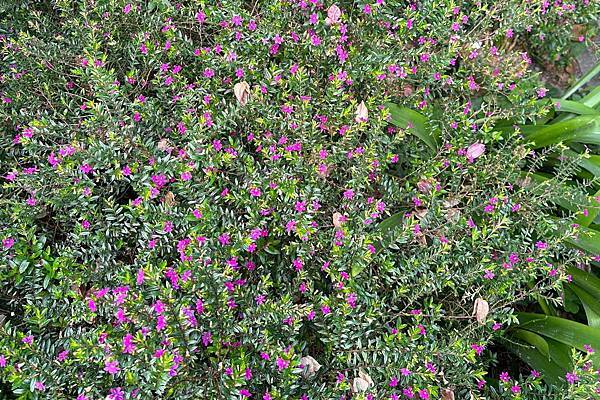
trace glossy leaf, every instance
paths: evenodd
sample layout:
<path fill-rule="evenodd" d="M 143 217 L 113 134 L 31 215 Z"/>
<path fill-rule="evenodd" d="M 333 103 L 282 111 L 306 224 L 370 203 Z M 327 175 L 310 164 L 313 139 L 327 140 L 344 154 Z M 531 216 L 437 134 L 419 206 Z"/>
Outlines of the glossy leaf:
<path fill-rule="evenodd" d="M 403 129 L 406 129 L 420 139 L 429 147 L 433 150 L 436 151 L 438 147 L 438 135 L 432 132 L 428 127 L 426 118 L 421 114 L 408 108 L 398 106 L 392 103 L 387 103 L 386 106 L 389 110 L 391 115 L 391 121 L 394 125 Z"/>

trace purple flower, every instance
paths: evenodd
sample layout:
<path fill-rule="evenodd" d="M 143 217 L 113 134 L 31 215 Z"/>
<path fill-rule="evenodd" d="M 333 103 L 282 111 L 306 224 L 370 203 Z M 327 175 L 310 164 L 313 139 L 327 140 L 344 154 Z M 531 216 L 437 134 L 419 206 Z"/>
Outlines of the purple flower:
<path fill-rule="evenodd" d="M 119 387 L 115 387 L 117 388 L 111 388 L 107 397 L 107 400 L 124 400 L 125 398 L 125 394 L 121 388 Z"/>
<path fill-rule="evenodd" d="M 11 248 L 14 245 L 15 241 L 14 239 L 9 237 L 10 238 L 5 238 L 2 243 L 3 247 L 7 250 Z"/>
<path fill-rule="evenodd" d="M 33 343 L 34 337 L 33 335 L 28 335 L 22 339 L 22 343 L 30 345 Z"/>
<path fill-rule="evenodd" d="M 579 381 L 579 377 L 573 372 L 567 372 L 565 376 L 566 379 L 568 383 L 572 385 Z"/>
<path fill-rule="evenodd" d="M 499 377 L 500 380 L 506 383 L 507 382 L 511 379 L 510 374 L 509 376 L 508 372 L 505 371 L 501 373 Z"/>
<path fill-rule="evenodd" d="M 276 361 L 277 366 L 279 371 L 280 371 L 288 367 L 290 362 L 280 357 L 278 357 Z"/>
<path fill-rule="evenodd" d="M 105 371 L 110 374 L 113 375 L 117 374 L 120 370 L 118 361 L 112 361 L 106 360 L 105 363 L 104 371 Z"/>

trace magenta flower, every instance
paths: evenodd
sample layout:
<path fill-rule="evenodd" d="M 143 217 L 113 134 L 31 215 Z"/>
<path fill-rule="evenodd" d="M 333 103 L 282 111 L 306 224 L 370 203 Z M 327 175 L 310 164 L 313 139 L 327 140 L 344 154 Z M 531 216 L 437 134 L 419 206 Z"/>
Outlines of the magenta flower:
<path fill-rule="evenodd" d="M 567 372 L 565 376 L 566 379 L 568 383 L 572 385 L 579 381 L 579 377 L 573 372 Z"/>
<path fill-rule="evenodd" d="M 104 371 L 105 371 L 110 374 L 113 375 L 117 374 L 120 370 L 118 361 L 115 360 L 113 361 L 106 360 L 105 363 Z"/>
<path fill-rule="evenodd" d="M 27 335 L 29 336 L 25 336 L 22 340 L 21 339 L 22 343 L 30 345 L 33 344 L 34 338 L 34 336 L 32 335 Z"/>
<path fill-rule="evenodd" d="M 284 360 L 283 358 L 279 357 L 278 357 L 276 361 L 277 366 L 279 371 L 280 371 L 288 367 L 290 363 L 288 360 Z"/>
<path fill-rule="evenodd" d="M 510 374 L 509 376 L 508 372 L 505 371 L 501 373 L 499 377 L 500 380 L 506 383 L 507 382 L 511 379 Z"/>
<path fill-rule="evenodd" d="M 9 237 L 10 238 L 5 238 L 2 242 L 3 248 L 7 250 L 14 246 L 15 241 L 14 239 Z"/>

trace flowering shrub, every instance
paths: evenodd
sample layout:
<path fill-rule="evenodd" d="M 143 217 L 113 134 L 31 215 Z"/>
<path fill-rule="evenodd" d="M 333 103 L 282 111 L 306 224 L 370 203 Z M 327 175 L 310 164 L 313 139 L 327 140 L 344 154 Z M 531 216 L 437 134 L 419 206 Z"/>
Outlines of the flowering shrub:
<path fill-rule="evenodd" d="M 522 392 L 485 382 L 497 360 L 492 344 L 514 320 L 514 307 L 534 296 L 551 296 L 567 277 L 565 269 L 583 258 L 563 245 L 573 232 L 556 233 L 556 221 L 545 214 L 548 193 L 535 193 L 513 185 L 528 154 L 517 136 L 508 138 L 493 130 L 493 121 L 504 118 L 533 118 L 543 111 L 535 100 L 546 93 L 531 70 L 532 59 L 525 50 L 514 50 L 507 39 L 537 36 L 560 54 L 567 54 L 568 30 L 549 28 L 589 22 L 599 9 L 593 2 L 396 2 L 245 1 L 195 2 L 91 0 L 59 1 L 6 5 L 12 28 L 2 36 L 0 170 L 2 177 L 0 293 L 0 378 L 3 392 L 20 399 L 275 399 L 486 398 L 498 392 L 519 398 Z M 444 146 L 435 154 L 409 135 L 413 121 L 403 130 L 389 125 L 388 100 L 421 110 Z M 557 392 L 534 376 L 522 380 L 528 399 Z M 595 385 L 588 367 L 580 379 L 569 379 L 572 393 L 588 393 Z"/>

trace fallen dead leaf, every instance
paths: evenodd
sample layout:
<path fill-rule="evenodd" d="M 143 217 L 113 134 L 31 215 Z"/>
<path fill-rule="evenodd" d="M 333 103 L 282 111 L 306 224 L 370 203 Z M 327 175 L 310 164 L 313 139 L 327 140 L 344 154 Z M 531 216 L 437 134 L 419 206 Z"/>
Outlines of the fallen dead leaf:
<path fill-rule="evenodd" d="M 368 374 L 361 370 L 359 370 L 358 377 L 355 377 L 352 383 L 352 391 L 355 393 L 363 392 L 367 390 L 375 384 L 372 379 Z"/>
<path fill-rule="evenodd" d="M 486 319 L 489 312 L 489 307 L 488 302 L 481 298 L 477 298 L 474 303 L 473 315 L 476 317 L 477 321 L 481 324 L 485 324 Z"/>
<path fill-rule="evenodd" d="M 170 191 L 168 191 L 165 196 L 164 201 L 167 206 L 170 207 L 174 206 L 176 203 L 174 194 Z"/>
<path fill-rule="evenodd" d="M 442 400 L 455 400 L 455 396 L 453 390 L 447 388 L 443 388 L 441 392 Z"/>
<path fill-rule="evenodd" d="M 327 12 L 327 16 L 325 22 L 328 25 L 334 25 L 338 23 L 341 16 L 341 11 L 340 9 L 337 5 L 333 4 L 328 8 Z"/>
<path fill-rule="evenodd" d="M 355 121 L 361 123 L 359 122 L 364 122 L 368 120 L 368 110 L 363 100 L 357 107 Z"/>
<path fill-rule="evenodd" d="M 244 81 L 235 84 L 234 89 L 234 93 L 238 101 L 242 106 L 246 105 L 249 99 L 250 95 L 250 87 L 248 83 Z"/>
<path fill-rule="evenodd" d="M 300 364 L 303 368 L 303 372 L 302 373 L 305 378 L 309 378 L 315 375 L 317 371 L 321 368 L 321 364 L 318 363 L 311 355 L 303 357 L 300 360 Z"/>
<path fill-rule="evenodd" d="M 332 221 L 335 228 L 340 229 L 342 226 L 342 214 L 338 212 L 335 212 L 332 217 Z"/>

